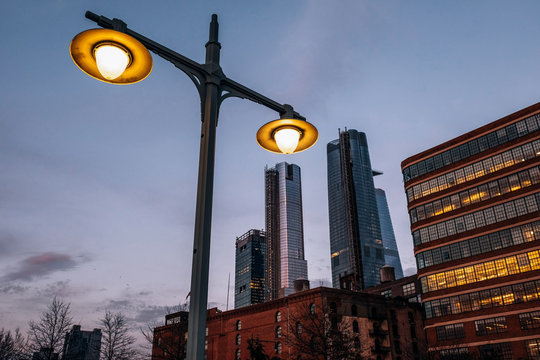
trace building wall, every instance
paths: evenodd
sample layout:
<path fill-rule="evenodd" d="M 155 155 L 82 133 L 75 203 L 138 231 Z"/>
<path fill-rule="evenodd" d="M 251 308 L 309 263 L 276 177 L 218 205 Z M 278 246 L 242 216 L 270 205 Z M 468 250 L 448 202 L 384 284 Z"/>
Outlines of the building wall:
<path fill-rule="evenodd" d="M 365 134 L 354 130 L 340 131 L 340 138 L 327 144 L 328 186 L 330 237 L 333 287 L 339 287 L 339 280 L 340 276 L 355 274 L 356 288 L 362 289 L 379 284 L 380 280 L 379 270 L 385 263 L 379 216 L 367 141 Z"/>
<path fill-rule="evenodd" d="M 385 260 L 385 264 L 392 266 L 395 270 L 396 278 L 403 278 L 403 272 L 398 250 L 387 201 L 385 192 L 381 189 L 377 188 L 375 190 L 381 229 L 381 235 L 383 243 Z"/>
<path fill-rule="evenodd" d="M 264 284 L 265 278 L 265 256 L 266 252 L 265 233 L 262 231 L 253 229 L 236 239 L 235 272 L 235 308 L 237 308 L 263 302 L 265 298 L 265 288 Z"/>
<path fill-rule="evenodd" d="M 266 169 L 266 202 L 267 252 L 267 294 L 269 300 L 289 295 L 294 292 L 294 281 L 300 279 L 308 280 L 307 265 L 304 254 L 303 220 L 302 205 L 301 174 L 300 169 L 297 165 L 283 162 L 276 164 L 274 169 Z"/>
<path fill-rule="evenodd" d="M 402 164 L 416 258 L 426 320 L 425 326 L 430 350 L 438 356 L 442 357 L 468 353 L 502 359 L 537 358 L 540 348 L 540 331 L 532 312 L 540 308 L 540 155 L 540 104 L 536 104 L 404 160 Z"/>

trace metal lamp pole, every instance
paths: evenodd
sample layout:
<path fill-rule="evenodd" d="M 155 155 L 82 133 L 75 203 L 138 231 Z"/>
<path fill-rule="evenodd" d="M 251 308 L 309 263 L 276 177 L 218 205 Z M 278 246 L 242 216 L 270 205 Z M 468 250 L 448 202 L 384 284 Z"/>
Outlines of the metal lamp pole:
<path fill-rule="evenodd" d="M 283 117 L 305 120 L 303 116 L 293 111 L 290 105 L 278 103 L 226 77 L 219 64 L 221 46 L 218 40 L 218 26 L 217 15 L 213 13 L 210 25 L 209 40 L 206 44 L 206 60 L 204 64 L 200 64 L 141 35 L 128 28 L 122 20 L 112 19 L 87 11 L 85 16 L 104 28 L 122 32 L 136 39 L 148 49 L 173 64 L 187 75 L 193 81 L 200 95 L 201 107 L 201 135 L 195 223 L 192 269 L 190 308 L 188 322 L 187 360 L 203 360 L 205 356 L 206 318 L 207 305 L 210 249 L 214 170 L 216 129 L 218 120 L 219 109 L 223 100 L 229 97 L 237 97 L 251 100 L 278 112 Z"/>

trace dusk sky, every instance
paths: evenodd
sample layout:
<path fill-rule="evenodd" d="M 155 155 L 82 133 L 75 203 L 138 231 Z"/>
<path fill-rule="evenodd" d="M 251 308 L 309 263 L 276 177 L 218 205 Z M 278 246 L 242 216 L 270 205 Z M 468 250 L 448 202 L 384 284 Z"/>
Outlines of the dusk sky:
<path fill-rule="evenodd" d="M 290 104 L 319 129 L 319 141 L 311 150 L 288 156 L 265 152 L 254 140 L 259 126 L 279 117 L 275 112 L 247 100 L 227 99 L 221 106 L 217 137 L 209 300 L 209 307 L 226 308 L 227 280 L 231 273 L 230 309 L 233 305 L 235 239 L 251 228 L 264 229 L 264 167 L 285 161 L 301 166 L 306 257 L 312 288 L 331 280 L 326 169 L 326 143 L 337 138 L 339 127 L 366 132 L 373 168 L 383 172 L 374 182 L 386 192 L 405 274 L 416 272 L 400 164 L 405 158 L 540 101 L 540 2 L 536 1 L 214 1 L 0 1 L 2 43 L 0 102 L 0 328 L 26 330 L 29 319 L 36 319 L 55 294 L 71 303 L 74 320 L 85 329 L 94 328 L 106 309 L 125 312 L 134 328 L 164 317 L 164 307 L 182 303 L 189 293 L 200 129 L 199 97 L 190 79 L 172 65 L 153 54 L 154 68 L 148 79 L 134 85 L 121 86 L 102 83 L 82 73 L 72 61 L 67 48 L 75 34 L 98 26 L 83 16 L 86 10 L 125 21 L 128 27 L 196 61 L 203 63 L 211 13 L 219 14 L 222 69 L 227 76 L 279 102 Z"/>

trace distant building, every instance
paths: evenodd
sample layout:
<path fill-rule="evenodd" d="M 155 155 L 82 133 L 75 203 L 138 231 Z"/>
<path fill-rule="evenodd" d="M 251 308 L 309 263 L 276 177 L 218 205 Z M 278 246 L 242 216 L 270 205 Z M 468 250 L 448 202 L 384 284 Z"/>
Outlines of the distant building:
<path fill-rule="evenodd" d="M 401 265 L 396 264 L 399 260 L 389 214 L 386 203 L 384 198 L 385 208 L 381 209 L 384 229 L 382 233 L 380 215 L 373 177 L 382 173 L 373 171 L 370 160 L 366 134 L 351 129 L 339 132 L 339 138 L 327 143 L 327 161 L 329 224 L 332 276 L 333 287 L 339 288 L 341 284 L 347 284 L 346 289 L 359 290 L 378 285 L 380 281 L 379 271 L 386 262 L 384 241 L 389 240 L 386 252 L 394 267 L 401 269 Z"/>
<path fill-rule="evenodd" d="M 403 278 L 403 272 L 395 236 L 385 192 L 382 189 L 376 188 L 375 191 L 381 229 L 381 234 L 384 250 L 385 264 L 394 268 L 396 278 Z"/>
<path fill-rule="evenodd" d="M 377 286 L 368 288 L 365 291 L 369 293 L 382 295 L 388 298 L 402 298 L 411 303 L 421 303 L 421 289 L 420 282 L 416 274 L 409 276 L 396 279 L 394 269 L 388 265 L 385 265 L 381 270 L 381 284 Z"/>
<path fill-rule="evenodd" d="M 307 264 L 304 255 L 303 215 L 302 208 L 301 172 L 299 166 L 283 162 L 278 164 L 273 168 L 265 168 L 265 211 L 266 233 L 266 300 L 272 300 L 292 294 L 294 290 L 294 280 L 308 280 Z"/>
<path fill-rule="evenodd" d="M 59 355 L 58 353 L 54 353 L 54 349 L 48 348 L 41 348 L 39 352 L 34 352 L 32 356 L 32 360 L 59 360 Z"/>
<path fill-rule="evenodd" d="M 419 280 L 422 288 L 422 302 L 425 312 L 425 326 L 429 348 L 435 358 L 535 359 L 540 357 L 540 104 L 538 103 L 450 140 L 404 160 L 401 165 L 403 173 Z"/>
<path fill-rule="evenodd" d="M 236 308 L 264 302 L 265 298 L 265 265 L 266 245 L 265 232 L 252 229 L 236 239 L 235 272 L 235 300 L 234 307 Z"/>
<path fill-rule="evenodd" d="M 92 331 L 81 331 L 81 325 L 74 325 L 70 331 L 66 333 L 65 338 L 62 355 L 62 360 L 99 360 L 100 356 L 101 340 L 102 335 L 100 329 L 95 329 Z"/>
<path fill-rule="evenodd" d="M 233 360 L 249 358 L 248 341 L 256 338 L 263 346 L 266 354 L 277 359 L 334 358 L 330 354 L 331 349 L 344 350 L 362 359 L 397 360 L 406 359 L 415 360 L 427 359 L 421 309 L 418 303 L 410 303 L 401 299 L 388 299 L 383 296 L 339 289 L 321 287 L 300 292 L 272 301 L 223 312 L 214 308 L 208 310 L 207 319 L 206 356 L 207 360 Z M 168 336 L 173 327 L 169 324 L 154 329 L 154 348 Z M 319 351 L 326 346 L 326 357 Z M 182 339 L 185 335 L 177 334 L 176 337 Z M 153 355 L 152 360 L 163 359 Z M 187 317 L 183 328 L 187 329 Z M 329 339 L 338 339 L 334 344 Z M 323 346 L 323 339 L 328 340 Z"/>

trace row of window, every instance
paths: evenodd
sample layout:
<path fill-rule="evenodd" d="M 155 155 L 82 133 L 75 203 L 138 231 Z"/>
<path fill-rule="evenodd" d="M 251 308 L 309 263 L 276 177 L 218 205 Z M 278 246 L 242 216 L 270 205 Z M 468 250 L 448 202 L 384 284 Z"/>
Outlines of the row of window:
<path fill-rule="evenodd" d="M 422 252 L 416 255 L 416 260 L 418 269 L 422 269 L 430 266 L 457 260 L 481 254 L 535 240 L 540 240 L 540 220 L 535 222 L 496 232 L 486 235 L 469 239 Z"/>
<path fill-rule="evenodd" d="M 525 253 L 519 254 L 477 264 L 429 275 L 420 279 L 423 293 L 469 284 L 476 283 L 482 281 L 540 269 L 540 251 L 535 250 Z"/>
<path fill-rule="evenodd" d="M 540 155 L 540 140 L 536 140 L 525 144 L 518 146 L 506 151 L 444 174 L 413 186 L 406 190 L 408 203 L 426 196 L 481 177 L 508 167 L 513 165 Z"/>
<path fill-rule="evenodd" d="M 453 296 L 424 302 L 424 307 L 425 315 L 427 319 L 438 317 L 458 314 L 501 306 L 533 301 L 539 298 L 540 294 L 540 280 L 516 284 Z"/>
<path fill-rule="evenodd" d="M 540 182 L 540 166 L 535 167 L 477 186 L 438 200 L 411 209 L 409 213 L 411 224 L 436 216 L 448 213 L 454 210 L 494 198 L 519 189 L 531 186 Z"/>
<path fill-rule="evenodd" d="M 463 323 L 458 323 L 436 327 L 437 340 L 441 341 L 444 340 L 451 340 L 465 337 Z"/>
<path fill-rule="evenodd" d="M 403 170 L 404 181 L 406 182 L 430 172 L 460 161 L 474 155 L 526 135 L 535 131 L 540 127 L 540 114 L 536 114 L 500 129 L 492 132 L 455 147 L 409 166 Z"/>
<path fill-rule="evenodd" d="M 536 194 L 513 200 L 448 220 L 418 229 L 413 232 L 413 240 L 415 246 L 450 236 L 460 233 L 496 223 L 538 211 L 540 204 L 540 192 Z"/>
<path fill-rule="evenodd" d="M 486 335 L 497 334 L 502 333 L 507 331 L 507 324 L 506 317 L 502 316 L 503 317 L 497 317 L 479 320 L 475 321 L 475 328 L 477 336 Z"/>
<path fill-rule="evenodd" d="M 444 349 L 439 351 L 439 359 L 442 360 L 455 360 L 468 359 L 468 353 L 469 355 L 468 347 L 457 347 L 459 348 L 454 348 Z"/>

